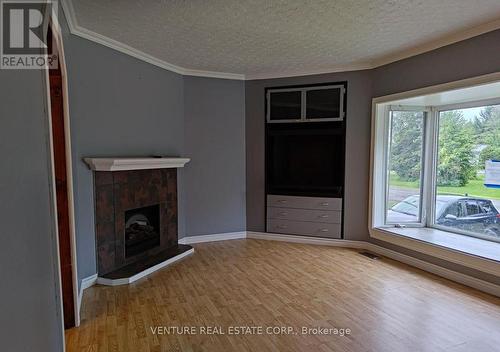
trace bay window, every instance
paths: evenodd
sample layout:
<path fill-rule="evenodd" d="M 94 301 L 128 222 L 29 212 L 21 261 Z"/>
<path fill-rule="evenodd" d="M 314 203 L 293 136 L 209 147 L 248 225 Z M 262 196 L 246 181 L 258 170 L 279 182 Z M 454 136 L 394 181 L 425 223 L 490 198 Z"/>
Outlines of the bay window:
<path fill-rule="evenodd" d="M 496 82 L 494 87 L 471 87 L 393 100 L 387 99 L 375 99 L 373 123 L 371 221 L 370 228 L 405 236 L 405 229 L 411 229 L 413 235 L 420 227 L 424 230 L 435 229 L 437 233 L 450 233 L 469 236 L 500 243 L 500 173 L 495 174 L 494 166 L 500 168 L 500 83 Z"/>

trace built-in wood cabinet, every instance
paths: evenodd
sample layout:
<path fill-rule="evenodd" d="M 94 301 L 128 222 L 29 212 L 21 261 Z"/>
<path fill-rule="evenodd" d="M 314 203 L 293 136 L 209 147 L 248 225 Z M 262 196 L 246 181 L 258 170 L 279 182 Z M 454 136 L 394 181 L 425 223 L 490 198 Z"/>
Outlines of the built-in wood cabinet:
<path fill-rule="evenodd" d="M 344 195 L 346 126 L 347 82 L 324 83 L 305 86 L 271 87 L 266 89 L 266 166 L 266 231 L 270 233 L 290 234 L 334 238 L 343 238 L 343 199 Z"/>
<path fill-rule="evenodd" d="M 333 238 L 340 239 L 342 235 L 342 198 L 336 198 L 310 197 L 305 197 L 274 195 L 267 195 L 267 232 L 274 233 L 302 235 Z"/>

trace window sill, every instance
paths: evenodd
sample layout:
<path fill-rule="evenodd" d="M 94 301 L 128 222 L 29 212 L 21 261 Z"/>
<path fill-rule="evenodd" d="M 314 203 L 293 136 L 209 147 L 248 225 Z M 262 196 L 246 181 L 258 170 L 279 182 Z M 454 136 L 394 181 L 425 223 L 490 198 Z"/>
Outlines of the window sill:
<path fill-rule="evenodd" d="M 497 276 L 499 276 L 500 270 L 500 243 L 453 233 L 431 228 L 370 228 L 370 235 L 371 237 L 445 260 Z"/>

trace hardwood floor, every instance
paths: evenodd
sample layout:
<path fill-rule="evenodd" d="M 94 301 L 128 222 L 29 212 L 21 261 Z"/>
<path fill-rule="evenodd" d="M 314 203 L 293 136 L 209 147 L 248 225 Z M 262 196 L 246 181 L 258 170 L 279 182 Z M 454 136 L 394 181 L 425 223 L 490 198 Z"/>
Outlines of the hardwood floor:
<path fill-rule="evenodd" d="M 81 327 L 66 331 L 67 351 L 155 351 L 398 351 L 446 351 L 461 352 L 500 351 L 500 299 L 488 295 L 385 258 L 372 260 L 349 249 L 246 239 L 199 244 L 194 245 L 195 255 L 128 286 L 114 287 L 95 286 L 84 291 Z M 350 335 L 320 334 L 302 334 L 302 327 L 311 328 L 317 327 L 350 329 Z M 152 331 L 158 326 L 166 333 L 169 327 L 193 327 L 196 334 L 156 334 Z M 262 334 L 229 335 L 234 326 L 262 327 Z M 267 334 L 269 327 L 292 327 L 292 334 Z M 225 334 L 200 334 L 202 327 L 220 327 Z"/>

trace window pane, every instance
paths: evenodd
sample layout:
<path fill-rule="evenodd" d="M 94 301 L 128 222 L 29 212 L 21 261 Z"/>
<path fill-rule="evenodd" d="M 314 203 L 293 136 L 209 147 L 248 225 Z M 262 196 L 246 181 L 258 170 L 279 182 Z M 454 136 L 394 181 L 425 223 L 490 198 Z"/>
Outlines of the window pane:
<path fill-rule="evenodd" d="M 405 223 L 416 223 L 421 221 L 421 190 L 422 156 L 424 138 L 424 119 L 425 113 L 420 111 L 392 111 L 390 116 L 389 139 L 389 150 L 387 167 L 388 179 L 386 213 L 386 223 L 394 224 Z"/>
<path fill-rule="evenodd" d="M 475 234 L 500 239 L 500 218 L 498 210 L 500 206 L 500 188 L 490 187 L 485 186 L 485 165 L 488 160 L 500 160 L 500 105 L 445 111 L 439 113 L 439 130 L 438 147 L 436 213 L 435 211 L 436 224 L 461 233 Z"/>

